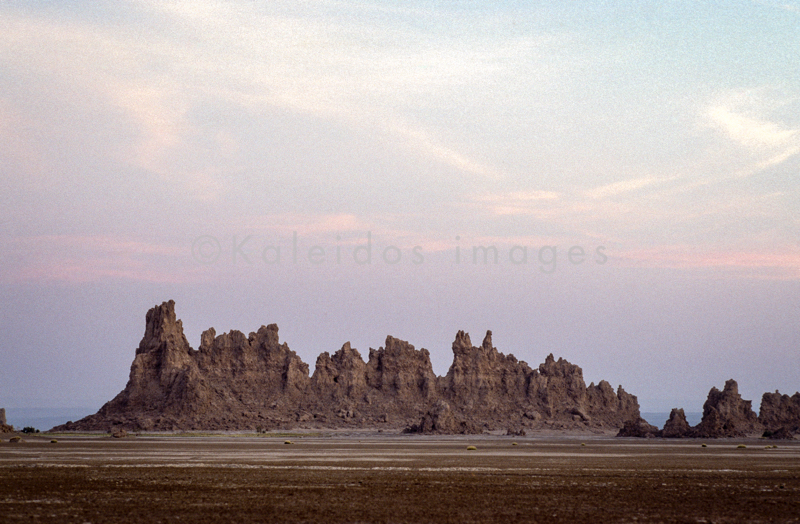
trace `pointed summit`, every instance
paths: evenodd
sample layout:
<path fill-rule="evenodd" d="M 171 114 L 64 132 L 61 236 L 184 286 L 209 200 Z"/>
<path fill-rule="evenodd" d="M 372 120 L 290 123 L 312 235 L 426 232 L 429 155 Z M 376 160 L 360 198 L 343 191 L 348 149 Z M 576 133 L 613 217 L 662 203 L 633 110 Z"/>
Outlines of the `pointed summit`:
<path fill-rule="evenodd" d="M 492 331 L 488 329 L 482 343 L 482 348 L 485 350 L 491 350 L 493 349 L 492 340 Z"/>
<path fill-rule="evenodd" d="M 470 339 L 469 334 L 462 330 L 459 330 L 456 335 L 455 339 L 452 346 L 454 353 L 458 350 L 468 349 L 472 349 L 472 344 Z"/>
<path fill-rule="evenodd" d="M 176 318 L 175 307 L 175 302 L 171 300 L 150 309 L 146 315 L 146 325 L 144 335 L 135 354 L 154 352 L 163 352 L 175 349 L 189 349 L 189 345 L 184 334 L 182 322 Z"/>

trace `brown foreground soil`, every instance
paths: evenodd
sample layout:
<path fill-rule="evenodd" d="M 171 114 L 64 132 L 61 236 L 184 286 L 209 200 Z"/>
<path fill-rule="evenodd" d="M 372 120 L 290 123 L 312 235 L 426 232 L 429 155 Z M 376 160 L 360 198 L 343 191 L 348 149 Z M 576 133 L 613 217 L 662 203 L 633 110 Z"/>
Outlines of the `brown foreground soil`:
<path fill-rule="evenodd" d="M 210 436 L 134 436 L 126 438 L 59 436 L 54 444 L 50 436 L 26 437 L 20 443 L 0 442 L 0 522 L 379 522 L 392 523 L 415 522 L 800 522 L 800 442 L 787 442 L 765 449 L 773 443 L 755 439 L 707 441 L 705 449 L 699 440 L 633 440 L 602 437 L 429 437 L 390 435 L 350 436 L 301 436 L 278 437 Z"/>

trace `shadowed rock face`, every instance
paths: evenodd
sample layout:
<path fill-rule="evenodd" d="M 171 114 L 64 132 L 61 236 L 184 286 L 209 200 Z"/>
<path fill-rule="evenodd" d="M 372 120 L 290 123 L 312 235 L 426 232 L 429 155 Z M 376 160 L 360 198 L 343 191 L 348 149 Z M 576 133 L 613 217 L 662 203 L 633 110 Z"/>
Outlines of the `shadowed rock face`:
<path fill-rule="evenodd" d="M 5 408 L 0 408 L 0 433 L 13 432 L 14 428 L 7 424 Z"/>
<path fill-rule="evenodd" d="M 660 432 L 657 427 L 650 424 L 640 416 L 638 417 L 627 420 L 616 436 L 621 437 L 651 438 L 661 436 Z"/>
<path fill-rule="evenodd" d="M 419 424 L 414 424 L 404 431 L 411 433 L 457 434 L 474 434 L 481 433 L 481 428 L 471 420 L 466 418 L 464 415 L 453 410 L 449 404 L 443 399 L 439 399 L 428 412 L 424 414 Z"/>
<path fill-rule="evenodd" d="M 526 363 L 518 361 L 513 355 L 505 356 L 492 346 L 491 331 L 487 333 L 480 347 L 473 347 L 467 333 L 459 331 L 452 345 L 454 358 L 447 374 L 441 382 L 442 396 L 455 406 L 478 416 L 496 414 L 501 417 L 507 416 L 509 411 L 518 413 L 528 401 L 533 372 Z"/>
<path fill-rule="evenodd" d="M 683 409 L 673 408 L 668 419 L 660 435 L 666 438 L 679 438 L 688 435 L 692 429 L 687 420 Z"/>
<path fill-rule="evenodd" d="M 777 391 L 774 393 L 763 393 L 759 416 L 759 421 L 766 429 L 775 433 L 781 430 L 782 435 L 794 433 L 800 433 L 800 391 L 791 396 L 784 394 L 783 396 Z"/>
<path fill-rule="evenodd" d="M 703 407 L 703 418 L 695 429 L 697 436 L 702 437 L 731 437 L 744 436 L 762 429 L 756 415 L 753 411 L 749 400 L 743 400 L 738 391 L 738 384 L 732 379 L 725 382 L 724 390 L 720 391 L 714 387 L 710 391 Z"/>
<path fill-rule="evenodd" d="M 459 331 L 452 346 L 454 360 L 446 376 L 441 379 L 441 394 L 457 412 L 464 412 L 469 419 L 488 429 L 496 429 L 545 426 L 560 428 L 584 427 L 607 428 L 620 427 L 627 418 L 639 415 L 639 407 L 635 396 L 628 394 L 620 387 L 616 393 L 607 382 L 603 381 L 597 386 L 593 384 L 586 388 L 581 368 L 560 358 L 556 361 L 551 353 L 536 371 L 513 356 L 500 353 L 492 344 L 492 332 L 488 331 L 480 347 L 472 347 L 468 334 Z"/>
<path fill-rule="evenodd" d="M 586 387 L 581 368 L 551 355 L 535 370 L 511 355 L 503 355 L 493 345 L 489 331 L 479 347 L 472 346 L 468 333 L 458 332 L 452 346 L 454 360 L 446 376 L 437 378 L 432 369 L 429 352 L 389 336 L 381 349 L 370 349 L 367 363 L 348 342 L 332 355 L 326 352 L 318 356 L 313 376 L 309 376 L 309 367 L 285 343 L 280 344 L 277 325 L 264 326 L 247 336 L 237 330 L 218 336 L 212 327 L 202 334 L 200 348 L 192 350 L 176 317 L 173 300 L 152 308 L 147 314 L 145 333 L 136 351 L 127 387 L 96 413 L 77 422 L 59 426 L 56 430 L 241 430 L 301 427 L 317 428 L 370 427 L 403 428 L 411 426 L 422 432 L 466 433 L 509 428 L 620 428 L 625 420 L 640 417 L 637 399 L 619 387 L 616 393 L 606 381 Z"/>

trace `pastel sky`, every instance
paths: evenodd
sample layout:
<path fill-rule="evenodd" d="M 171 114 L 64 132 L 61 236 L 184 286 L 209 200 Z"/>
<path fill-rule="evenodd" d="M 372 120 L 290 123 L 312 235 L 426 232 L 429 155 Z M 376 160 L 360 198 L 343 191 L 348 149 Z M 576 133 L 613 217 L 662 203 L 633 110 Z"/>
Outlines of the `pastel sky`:
<path fill-rule="evenodd" d="M 351 341 L 364 357 L 390 334 L 430 351 L 436 373 L 446 374 L 456 330 L 467 330 L 476 345 L 490 328 L 497 348 L 536 367 L 551 352 L 583 367 L 587 383 L 606 379 L 639 397 L 643 411 L 700 410 L 708 390 L 733 377 L 757 410 L 763 392 L 800 390 L 800 1 L 542 3 L 538 2 L 202 1 L 143 1 L 1 2 L 0 15 L 0 406 L 100 406 L 124 387 L 148 308 L 172 298 L 195 348 L 204 329 L 254 331 L 262 324 L 279 323 L 281 338 L 313 368 L 316 356 Z"/>

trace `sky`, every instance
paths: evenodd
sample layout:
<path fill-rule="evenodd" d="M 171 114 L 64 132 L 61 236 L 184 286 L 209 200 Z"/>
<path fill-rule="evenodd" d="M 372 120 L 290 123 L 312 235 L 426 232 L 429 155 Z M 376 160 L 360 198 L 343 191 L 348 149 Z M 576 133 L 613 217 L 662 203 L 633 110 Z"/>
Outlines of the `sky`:
<path fill-rule="evenodd" d="M 435 373 L 445 375 L 452 359 L 451 344 L 458 329 L 469 332 L 475 345 L 492 329 L 494 345 L 536 368 L 550 352 L 582 367 L 587 384 L 605 379 L 638 396 L 643 411 L 700 410 L 709 390 L 734 377 L 757 412 L 763 392 L 795 393 L 800 387 L 800 9 L 798 1 L 551 3 L 547 2 L 311 1 L 0 2 L 0 407 L 80 407 L 92 412 L 124 388 L 148 309 L 171 298 L 195 349 L 204 329 L 252 331 L 277 322 L 282 339 L 313 368 L 317 355 L 351 342 L 365 358 L 390 335 L 430 351 Z"/>

